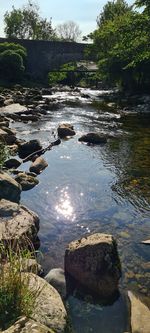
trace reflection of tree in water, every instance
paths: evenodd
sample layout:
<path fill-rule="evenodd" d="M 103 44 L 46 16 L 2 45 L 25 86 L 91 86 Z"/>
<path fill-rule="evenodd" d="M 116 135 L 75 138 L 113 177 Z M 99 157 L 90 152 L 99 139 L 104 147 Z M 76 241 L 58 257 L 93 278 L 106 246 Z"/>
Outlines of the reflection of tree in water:
<path fill-rule="evenodd" d="M 150 210 L 150 143 L 150 116 L 146 115 L 135 115 L 132 114 L 122 117 L 122 127 L 124 134 L 120 139 L 116 139 L 111 141 L 108 146 L 107 156 L 110 164 L 115 166 L 115 171 L 119 179 L 116 184 L 112 186 L 112 189 L 118 193 L 122 198 L 128 198 L 131 203 L 137 208 L 141 210 Z"/>

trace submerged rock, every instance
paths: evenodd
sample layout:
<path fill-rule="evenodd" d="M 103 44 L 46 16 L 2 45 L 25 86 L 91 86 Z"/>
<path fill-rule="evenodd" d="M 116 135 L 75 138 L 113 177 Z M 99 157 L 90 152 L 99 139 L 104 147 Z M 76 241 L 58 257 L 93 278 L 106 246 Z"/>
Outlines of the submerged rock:
<path fill-rule="evenodd" d="M 131 306 L 131 325 L 132 333 L 149 333 L 150 331 L 150 311 L 148 307 L 136 296 L 130 291 L 129 290 L 128 295 L 130 300 Z"/>
<path fill-rule="evenodd" d="M 66 294 L 66 282 L 65 277 L 64 270 L 60 268 L 55 268 L 51 270 L 50 271 L 44 278 L 49 284 L 50 284 L 58 291 L 62 298 L 65 298 Z"/>
<path fill-rule="evenodd" d="M 86 134 L 82 136 L 78 139 L 78 141 L 83 142 L 94 144 L 99 144 L 106 143 L 107 141 L 106 135 L 105 137 L 104 135 L 97 133 L 92 132 L 87 134 Z"/>
<path fill-rule="evenodd" d="M 32 319 L 44 325 L 58 333 L 64 333 L 66 324 L 66 320 L 67 314 L 60 296 L 56 290 L 43 279 L 31 273 L 24 273 L 23 277 L 28 279 L 29 289 L 35 293 L 37 292 L 36 298 L 35 300 L 35 304 L 32 315 Z"/>
<path fill-rule="evenodd" d="M 21 186 L 23 191 L 26 191 L 31 189 L 36 186 L 39 182 L 39 180 L 34 176 L 28 174 L 24 172 L 20 172 L 15 178 L 15 179 Z"/>
<path fill-rule="evenodd" d="M 117 245 L 115 239 L 110 235 L 97 233 L 81 239 L 71 242 L 68 246 L 65 253 L 65 273 L 68 274 L 84 287 L 85 287 L 92 292 L 105 299 L 109 298 L 115 294 L 118 289 L 119 278 L 121 277 L 121 269 L 120 262 L 117 250 Z"/>
<path fill-rule="evenodd" d="M 26 317 L 22 317 L 14 323 L 11 327 L 4 331 L 6 333 L 56 333 L 44 325 L 40 324 L 40 323 Z"/>
<path fill-rule="evenodd" d="M 68 124 L 60 124 L 57 130 L 58 132 L 58 136 L 61 138 L 68 136 L 74 136 L 76 134 L 72 125 Z"/>
<path fill-rule="evenodd" d="M 0 241 L 6 242 L 8 241 L 12 243 L 13 244 L 15 244 L 15 241 L 19 241 L 23 247 L 25 239 L 27 238 L 34 244 L 36 243 L 37 239 L 37 235 L 39 228 L 39 219 L 37 215 L 33 212 L 24 206 L 17 204 L 15 204 L 9 201 L 3 200 L 4 201 L 0 201 L 1 205 L 0 206 L 0 212 L 1 210 L 0 217 Z M 27 244 L 24 245 L 27 246 Z"/>
<path fill-rule="evenodd" d="M 21 158 L 25 158 L 26 157 L 34 152 L 38 151 L 38 150 L 42 149 L 42 147 L 39 141 L 35 139 L 36 140 L 31 140 L 27 142 L 19 144 L 19 155 Z"/>
<path fill-rule="evenodd" d="M 38 159 L 37 157 L 33 163 L 32 161 L 32 163 L 29 170 L 31 171 L 29 172 L 33 172 L 37 174 L 41 173 L 41 171 L 45 169 L 48 165 L 48 164 L 42 157 L 38 157 Z"/>
<path fill-rule="evenodd" d="M 21 188 L 20 184 L 17 183 L 11 176 L 6 173 L 2 172 L 0 172 L 0 199 L 4 199 L 9 200 L 15 202 L 19 202 L 20 200 Z"/>

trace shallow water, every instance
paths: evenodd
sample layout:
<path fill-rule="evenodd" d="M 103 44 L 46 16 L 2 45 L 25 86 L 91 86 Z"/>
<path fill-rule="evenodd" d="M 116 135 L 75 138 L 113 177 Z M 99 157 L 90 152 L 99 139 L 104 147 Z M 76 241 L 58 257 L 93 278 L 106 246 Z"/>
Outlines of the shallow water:
<path fill-rule="evenodd" d="M 39 234 L 43 256 L 42 261 L 46 271 L 56 267 L 63 267 L 64 251 L 68 242 L 88 234 L 98 232 L 111 233 L 116 237 L 122 265 L 122 272 L 121 287 L 137 291 L 144 295 L 150 295 L 150 248 L 140 243 L 141 241 L 150 238 L 150 114 L 142 114 L 130 113 L 123 115 L 120 109 L 110 108 L 104 111 L 98 103 L 93 106 L 92 99 L 99 99 L 97 92 L 91 92 L 91 99 L 81 98 L 76 94 L 75 99 L 72 98 L 69 106 L 71 93 L 56 94 L 53 98 L 63 102 L 57 111 L 51 111 L 36 123 L 29 123 L 24 126 L 20 123 L 15 124 L 20 137 L 26 139 L 38 138 L 46 146 L 50 141 L 54 141 L 57 125 L 62 122 L 67 122 L 73 124 L 77 134 L 73 138 L 62 140 L 61 144 L 46 153 L 44 157 L 49 165 L 39 177 L 40 184 L 32 190 L 22 193 L 22 203 L 38 213 L 40 220 L 40 230 Z M 90 131 L 98 131 L 110 135 L 107 144 L 98 146 L 90 146 L 77 142 L 80 135 Z M 95 327 L 87 324 L 88 327 L 94 327 L 90 330 L 86 328 L 85 332 L 99 332 Z M 81 327 L 85 327 L 84 316 L 81 316 Z M 105 329 L 101 328 L 101 333 L 112 331 Z M 24 170 L 28 169 L 29 163 L 24 165 Z M 75 332 L 80 332 L 81 328 L 77 327 Z M 115 332 L 123 332 L 120 324 L 120 330 Z"/>

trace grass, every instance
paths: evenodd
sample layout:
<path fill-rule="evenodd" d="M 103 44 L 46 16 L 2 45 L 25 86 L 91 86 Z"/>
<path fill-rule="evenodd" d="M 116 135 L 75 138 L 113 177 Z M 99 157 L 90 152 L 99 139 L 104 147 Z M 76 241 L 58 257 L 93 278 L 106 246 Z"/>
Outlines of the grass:
<path fill-rule="evenodd" d="M 5 161 L 9 155 L 9 150 L 7 146 L 6 146 L 4 142 L 0 141 L 0 169 L 1 169 Z"/>
<path fill-rule="evenodd" d="M 34 256 L 34 251 L 27 250 L 21 249 L 20 244 L 13 244 L 8 244 L 0 243 L 0 329 L 4 330 L 11 326 L 20 316 L 25 315 L 26 317 L 30 317 L 33 311 L 35 302 L 37 296 L 35 291 L 29 289 L 29 279 L 28 274 L 22 274 L 23 264 L 23 259 L 29 259 Z"/>

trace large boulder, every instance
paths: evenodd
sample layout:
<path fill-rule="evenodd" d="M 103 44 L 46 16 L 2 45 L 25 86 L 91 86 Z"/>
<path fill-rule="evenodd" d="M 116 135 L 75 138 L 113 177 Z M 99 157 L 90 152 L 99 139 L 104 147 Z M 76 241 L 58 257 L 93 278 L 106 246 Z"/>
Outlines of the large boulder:
<path fill-rule="evenodd" d="M 115 295 L 118 289 L 118 285 L 119 279 L 121 275 L 121 268 L 117 250 L 117 245 L 115 239 L 110 235 L 97 233 L 81 239 L 71 242 L 68 246 L 65 253 L 65 273 L 75 279 L 81 286 L 85 287 L 90 291 L 100 296 L 105 299 L 109 298 Z"/>
<path fill-rule="evenodd" d="M 15 178 L 15 179 L 21 186 L 23 191 L 26 191 L 31 189 L 36 186 L 39 182 L 37 178 L 24 172 L 20 172 Z"/>
<path fill-rule="evenodd" d="M 41 173 L 43 169 L 44 170 L 48 165 L 48 164 L 42 157 L 38 157 L 38 159 L 37 157 L 33 163 L 32 161 L 32 163 L 29 170 L 31 171 L 29 172 L 33 172 L 37 174 Z"/>
<path fill-rule="evenodd" d="M 24 142 L 19 145 L 19 156 L 22 158 L 24 158 L 33 153 L 41 149 L 42 149 L 42 147 L 39 141 L 35 139 L 36 140 L 31 140 L 27 142 Z"/>
<path fill-rule="evenodd" d="M 35 246 L 37 243 L 37 235 L 39 228 L 39 219 L 37 215 L 33 212 L 25 207 L 16 203 L 16 204 L 9 201 L 4 200 L 0 200 L 0 241 L 6 242 L 10 242 L 15 245 L 15 241 L 19 241 L 19 242 L 23 247 L 24 243 L 24 240 L 29 239 Z M 27 244 L 24 245 L 27 246 Z"/>
<path fill-rule="evenodd" d="M 0 199 L 4 199 L 9 200 L 15 202 L 19 202 L 20 198 L 21 191 L 21 187 L 11 176 L 6 173 L 2 172 L 0 172 Z"/>
<path fill-rule="evenodd" d="M 22 317 L 17 321 L 10 327 L 6 330 L 2 332 L 7 333 L 55 333 L 55 332 L 44 325 L 40 324 L 39 322 L 35 322 L 35 321 L 29 318 L 25 317 Z"/>
<path fill-rule="evenodd" d="M 24 277 L 26 278 L 27 276 L 28 281 L 29 289 L 33 291 L 36 295 L 35 304 L 32 315 L 32 319 L 44 325 L 53 330 L 57 333 L 64 333 L 65 328 L 66 324 L 66 318 L 67 314 L 60 296 L 56 290 L 43 279 L 31 273 L 24 273 Z"/>
<path fill-rule="evenodd" d="M 58 136 L 61 138 L 68 136 L 74 136 L 75 134 L 75 132 L 73 126 L 69 124 L 60 124 L 57 130 L 58 132 Z"/>
<path fill-rule="evenodd" d="M 129 290 L 128 295 L 130 300 L 131 310 L 131 325 L 132 333 L 149 333 L 150 331 L 150 309 L 135 295 L 130 291 Z"/>
<path fill-rule="evenodd" d="M 98 133 L 91 132 L 91 133 L 86 134 L 81 136 L 78 140 L 78 141 L 83 142 L 84 142 L 92 144 L 103 144 L 107 142 L 107 140 L 106 136 Z"/>

